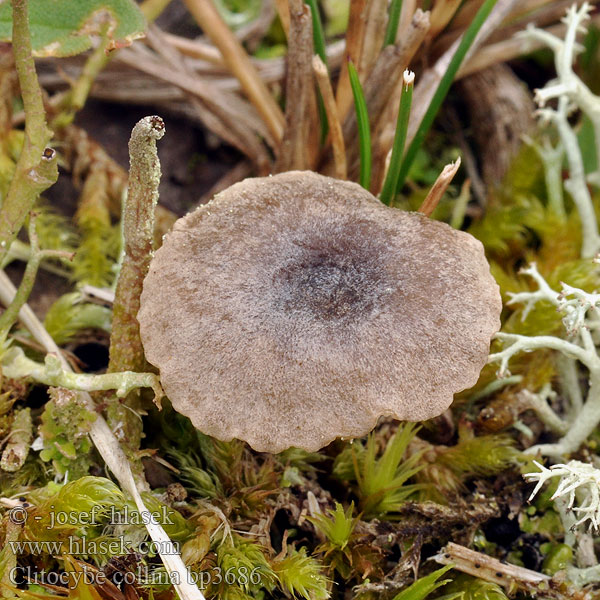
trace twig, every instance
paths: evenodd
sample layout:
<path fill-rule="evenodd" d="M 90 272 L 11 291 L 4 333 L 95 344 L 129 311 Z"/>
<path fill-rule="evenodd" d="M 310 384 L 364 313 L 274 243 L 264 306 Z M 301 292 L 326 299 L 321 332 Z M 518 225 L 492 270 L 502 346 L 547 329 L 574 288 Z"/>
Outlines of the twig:
<path fill-rule="evenodd" d="M 382 48 L 385 35 L 387 15 L 387 0 L 370 0 L 367 7 L 367 14 L 365 20 L 365 24 L 361 49 L 360 61 L 357 65 L 357 69 L 360 78 L 364 80 L 370 72 L 380 53 Z"/>
<path fill-rule="evenodd" d="M 232 33 L 210 0 L 185 0 L 186 5 L 200 26 L 219 50 L 232 73 L 238 78 L 244 90 L 269 129 L 277 143 L 282 139 L 285 121 L 284 115 L 260 77 L 244 49 Z"/>
<path fill-rule="evenodd" d="M 275 172 L 280 172 L 292 170 L 306 170 L 310 165 L 308 153 L 308 141 L 311 128 L 310 117 L 311 96 L 314 105 L 314 85 L 311 64 L 311 60 L 313 53 L 313 25 L 310 8 L 300 0 L 291 0 L 289 4 L 290 8 L 290 26 L 288 40 L 288 71 L 286 85 L 286 96 L 285 127 L 275 167 Z"/>
<path fill-rule="evenodd" d="M 336 100 L 339 118 L 343 122 L 351 107 L 353 102 L 352 92 L 349 78 L 347 65 L 349 60 L 357 65 L 362 51 L 363 33 L 365 25 L 367 6 L 368 0 L 350 0 L 349 19 L 345 40 L 345 54 L 346 60 L 342 60 L 341 72 L 338 81 L 336 92 Z"/>
<path fill-rule="evenodd" d="M 347 179 L 347 170 L 346 155 L 342 130 L 337 107 L 334 96 L 330 78 L 327 69 L 325 65 L 318 55 L 314 55 L 312 61 L 313 71 L 316 77 L 327 115 L 334 160 L 336 177 L 340 179 Z"/>
<path fill-rule="evenodd" d="M 431 216 L 455 175 L 459 168 L 461 163 L 460 157 L 458 157 L 456 161 L 445 166 L 433 185 L 425 199 L 418 210 L 420 212 L 427 216 Z"/>
<path fill-rule="evenodd" d="M 441 564 L 447 565 L 451 564 L 453 568 L 473 576 L 507 587 L 517 585 L 520 589 L 532 592 L 537 590 L 538 586 L 550 580 L 549 576 L 521 567 L 497 560 L 486 554 L 475 551 L 458 544 L 450 542 L 432 559 Z"/>
<path fill-rule="evenodd" d="M 46 124 L 44 106 L 32 56 L 30 35 L 28 25 L 28 15 L 27 0 L 11 0 L 13 11 L 13 51 L 26 117 L 24 145 L 15 168 L 15 172 L 0 212 L 0 264 L 2 264 L 12 242 L 15 238 L 39 194 L 52 185 L 58 177 L 57 158 L 53 151 L 45 149 L 51 138 L 51 133 Z"/>

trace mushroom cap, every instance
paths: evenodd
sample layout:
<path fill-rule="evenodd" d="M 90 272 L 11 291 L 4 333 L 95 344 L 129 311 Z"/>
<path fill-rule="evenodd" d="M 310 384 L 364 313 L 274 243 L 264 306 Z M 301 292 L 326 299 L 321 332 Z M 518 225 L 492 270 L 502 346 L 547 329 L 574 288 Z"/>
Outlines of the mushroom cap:
<path fill-rule="evenodd" d="M 296 171 L 238 182 L 177 222 L 152 260 L 144 285 L 138 319 L 147 359 L 159 369 L 162 384 L 176 411 L 188 416 L 198 429 L 221 440 L 244 439 L 257 451 L 279 452 L 293 445 L 313 452 L 339 437 L 353 438 L 367 434 L 383 414 L 400 420 L 421 421 L 440 415 L 452 402 L 453 394 L 474 385 L 487 359 L 491 337 L 500 327 L 501 298 L 479 240 L 428 217 L 387 207 L 359 185 L 307 172 Z"/>

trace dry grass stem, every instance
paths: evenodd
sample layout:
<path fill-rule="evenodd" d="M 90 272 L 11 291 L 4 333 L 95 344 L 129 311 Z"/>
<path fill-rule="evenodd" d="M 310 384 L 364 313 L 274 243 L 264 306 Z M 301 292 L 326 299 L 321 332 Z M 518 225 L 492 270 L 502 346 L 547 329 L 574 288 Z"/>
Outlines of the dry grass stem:
<path fill-rule="evenodd" d="M 340 179 L 347 179 L 347 167 L 345 147 L 341 125 L 330 79 L 327 69 L 325 65 L 319 56 L 315 55 L 312 60 L 312 65 L 324 103 L 329 125 L 331 143 L 335 169 L 335 176 Z"/>
<path fill-rule="evenodd" d="M 401 12 L 396 39 L 396 43 L 402 39 L 411 23 L 413 16 L 417 9 L 417 0 L 403 0 Z"/>
<path fill-rule="evenodd" d="M 261 172 L 268 171 L 270 162 L 266 153 L 256 134 L 264 133 L 274 146 L 275 141 L 269 136 L 267 130 L 255 131 L 261 125 L 258 116 L 246 102 L 232 94 L 223 92 L 214 86 L 200 81 L 195 76 L 169 69 L 165 64 L 157 60 L 144 57 L 134 52 L 121 52 L 121 60 L 129 63 L 136 68 L 154 76 L 174 84 L 182 89 L 198 96 L 207 109 L 203 114 L 204 123 L 218 135 L 255 161 Z"/>
<path fill-rule="evenodd" d="M 202 122 L 206 124 L 215 133 L 249 156 L 255 157 L 255 163 L 261 172 L 267 171 L 269 164 L 269 159 L 264 149 L 255 135 L 257 133 L 275 145 L 268 132 L 263 126 L 258 130 L 253 129 L 254 126 L 262 124 L 252 107 L 244 101 L 236 97 L 237 106 L 236 115 L 242 117 L 236 120 L 234 115 L 230 118 L 220 116 L 227 110 L 211 111 L 208 105 L 200 99 L 192 94 L 188 93 L 193 108 Z M 194 73 L 179 52 L 168 41 L 160 29 L 154 26 L 150 26 L 147 33 L 147 39 L 154 49 L 174 72 L 181 72 L 190 77 L 194 77 Z M 234 126 L 230 126 L 233 120 Z M 246 123 L 246 127 L 244 131 L 244 123 Z"/>
<path fill-rule="evenodd" d="M 459 156 L 456 161 L 445 166 L 423 202 L 417 211 L 430 217 L 433 212 L 446 191 L 449 185 L 453 179 L 461 164 L 461 159 Z"/>
<path fill-rule="evenodd" d="M 311 66 L 311 60 L 313 53 L 312 19 L 310 7 L 299 0 L 290 0 L 290 25 L 288 41 L 288 72 L 286 84 L 286 106 L 285 115 L 286 123 L 275 167 L 275 172 L 280 172 L 292 170 L 305 170 L 310 168 L 310 159 L 309 138 L 311 127 L 311 99 L 314 104 L 314 84 Z"/>
<path fill-rule="evenodd" d="M 261 78 L 245 50 L 224 21 L 210 0 L 185 0 L 185 4 L 199 25 L 219 50 L 231 71 L 238 79 L 248 97 L 264 121 L 275 140 L 279 143 L 282 139 L 285 121 L 284 116 L 276 102 Z"/>
<path fill-rule="evenodd" d="M 359 78 L 363 81 L 367 77 L 381 52 L 384 39 L 387 20 L 387 0 L 371 0 L 368 4 L 361 54 L 357 67 Z"/>
<path fill-rule="evenodd" d="M 167 41 L 184 55 L 205 61 L 223 68 L 224 64 L 223 57 L 217 48 L 211 44 L 198 39 L 193 40 L 166 32 L 163 32 L 164 39 Z"/>
<path fill-rule="evenodd" d="M 351 0 L 350 5 L 349 21 L 346 33 L 345 42 L 345 52 L 346 58 L 350 59 L 355 65 L 359 62 L 362 51 L 363 35 L 367 10 L 367 0 Z M 336 90 L 336 100 L 339 118 L 343 121 L 352 105 L 353 99 L 348 72 L 347 61 L 343 60 Z"/>
<path fill-rule="evenodd" d="M 509 61 L 518 57 L 525 53 L 529 53 L 544 47 L 543 43 L 536 40 L 529 40 L 518 37 L 514 37 L 507 35 L 505 39 L 482 47 L 470 60 L 466 61 L 457 73 L 457 80 L 464 77 L 483 70 L 493 65 Z M 566 31 L 566 25 L 560 23 L 546 28 L 545 31 L 562 39 Z M 600 14 L 593 15 L 590 22 L 592 26 L 600 27 Z"/>
<path fill-rule="evenodd" d="M 428 39 L 435 39 L 438 35 L 448 24 L 455 15 L 461 3 L 461 0 L 448 0 L 445 2 L 436 2 L 431 10 L 431 27 L 428 35 Z"/>

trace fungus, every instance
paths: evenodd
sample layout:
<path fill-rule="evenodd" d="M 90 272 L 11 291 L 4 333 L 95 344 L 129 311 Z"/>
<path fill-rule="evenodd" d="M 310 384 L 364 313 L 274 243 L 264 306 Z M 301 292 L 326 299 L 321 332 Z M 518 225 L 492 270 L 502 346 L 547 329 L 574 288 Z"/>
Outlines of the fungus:
<path fill-rule="evenodd" d="M 385 206 L 359 185 L 307 172 L 289 172 L 270 177 L 250 179 L 237 183 L 177 222 L 154 257 L 145 280 L 138 317 L 147 360 L 160 369 L 161 382 L 176 411 L 188 416 L 198 429 L 221 440 L 243 439 L 258 451 L 279 452 L 293 445 L 314 452 L 337 437 L 354 438 L 372 430 L 381 415 L 416 422 L 440 415 L 452 402 L 453 394 L 474 385 L 487 359 L 491 337 L 500 327 L 501 296 L 485 259 L 482 245 L 470 235 L 416 213 L 405 212 Z"/>

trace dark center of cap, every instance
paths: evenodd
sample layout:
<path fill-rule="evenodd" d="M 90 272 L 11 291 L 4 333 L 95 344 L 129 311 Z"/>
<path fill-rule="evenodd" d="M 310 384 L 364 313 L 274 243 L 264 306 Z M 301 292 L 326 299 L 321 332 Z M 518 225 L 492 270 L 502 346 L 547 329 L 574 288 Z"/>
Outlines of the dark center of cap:
<path fill-rule="evenodd" d="M 284 259 L 283 264 L 274 275 L 276 305 L 278 309 L 288 314 L 301 312 L 322 322 L 341 320 L 346 323 L 368 316 L 381 303 L 382 297 L 388 294 L 391 290 L 383 265 L 381 248 L 362 237 L 354 238 L 350 237 L 328 239 L 320 236 L 306 240 L 295 240 L 296 251 Z"/>

